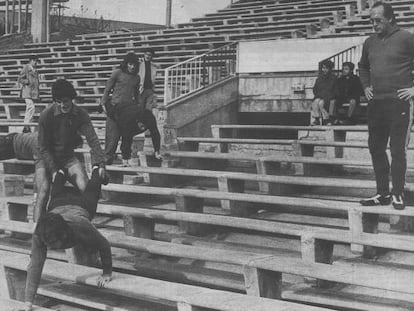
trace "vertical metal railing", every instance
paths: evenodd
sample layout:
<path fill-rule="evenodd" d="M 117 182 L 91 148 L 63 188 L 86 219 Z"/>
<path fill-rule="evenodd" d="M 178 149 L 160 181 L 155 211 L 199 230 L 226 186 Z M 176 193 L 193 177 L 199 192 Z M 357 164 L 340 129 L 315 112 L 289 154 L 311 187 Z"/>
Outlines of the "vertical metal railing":
<path fill-rule="evenodd" d="M 180 63 L 176 64 L 165 69 L 164 84 L 164 105 L 167 105 L 171 102 L 180 98 L 188 95 L 235 74 L 236 68 L 237 43 L 231 43 L 217 49 L 213 50 Z"/>
<path fill-rule="evenodd" d="M 321 65 L 323 61 L 329 60 L 333 62 L 334 66 L 333 71 L 336 72 L 340 72 L 342 69 L 342 64 L 345 62 L 350 62 L 355 63 L 356 67 L 360 59 L 362 52 L 362 44 L 359 45 L 356 45 L 349 48 L 334 55 L 319 62 L 319 69 L 321 69 Z"/>

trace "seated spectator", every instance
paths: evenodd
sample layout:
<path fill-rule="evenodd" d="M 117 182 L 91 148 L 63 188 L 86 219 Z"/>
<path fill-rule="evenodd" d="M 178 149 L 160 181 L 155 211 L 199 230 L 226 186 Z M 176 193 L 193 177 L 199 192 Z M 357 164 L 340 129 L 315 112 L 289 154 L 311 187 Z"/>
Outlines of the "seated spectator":
<path fill-rule="evenodd" d="M 311 114 L 312 120 L 311 125 L 332 125 L 335 103 L 335 86 L 337 78 L 332 71 L 334 64 L 329 60 L 324 60 L 321 65 L 321 71 L 314 85 L 313 90 L 315 97 L 312 103 L 312 109 Z"/>
<path fill-rule="evenodd" d="M 340 107 L 341 109 L 345 103 L 349 105 L 347 113 L 345 119 L 341 121 L 336 120 L 335 124 L 349 124 L 349 125 L 357 123 L 357 117 L 356 115 L 357 109 L 360 103 L 360 98 L 363 94 L 363 90 L 361 82 L 358 76 L 353 73 L 355 65 L 351 62 L 344 62 L 342 68 L 342 76 L 337 80 L 336 89 L 336 112 Z"/>

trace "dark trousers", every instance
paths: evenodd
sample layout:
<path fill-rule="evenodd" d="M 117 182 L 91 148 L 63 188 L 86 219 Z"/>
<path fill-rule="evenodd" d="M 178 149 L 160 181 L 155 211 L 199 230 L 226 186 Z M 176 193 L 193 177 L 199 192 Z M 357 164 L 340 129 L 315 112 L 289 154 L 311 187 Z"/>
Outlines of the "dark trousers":
<path fill-rule="evenodd" d="M 131 146 L 133 141 L 133 137 L 149 129 L 154 149 L 155 153 L 160 151 L 160 139 L 161 137 L 158 129 L 156 120 L 154 116 L 150 110 L 145 109 L 140 113 L 138 115 L 136 121 L 141 123 L 145 126 L 145 130 L 139 130 L 135 123 L 133 128 L 131 126 L 131 132 L 126 135 L 122 136 L 122 140 L 120 149 L 121 149 L 123 159 L 131 159 Z"/>
<path fill-rule="evenodd" d="M 368 127 L 369 135 L 368 144 L 371 155 L 376 179 L 377 189 L 377 193 L 382 194 L 389 194 L 389 174 L 391 168 L 392 186 L 393 186 L 392 193 L 397 195 L 403 193 L 405 182 L 406 166 L 406 150 L 409 142 L 413 113 L 413 105 L 411 99 L 410 102 L 397 99 L 389 99 L 385 100 L 374 100 L 369 103 L 368 110 Z M 391 167 L 386 152 L 388 141 L 390 142 L 391 156 Z"/>
<path fill-rule="evenodd" d="M 106 122 L 105 143 L 105 152 L 106 160 L 107 164 L 112 164 L 113 160 L 116 158 L 116 151 L 121 135 L 115 120 L 114 121 L 111 117 L 107 117 Z"/>
<path fill-rule="evenodd" d="M 66 177 L 62 174 L 58 173 L 52 185 L 51 192 L 51 196 L 48 208 L 48 212 L 59 206 L 68 205 L 76 205 L 80 206 L 88 211 L 91 221 L 96 213 L 98 200 L 99 200 L 101 192 L 101 180 L 99 176 L 99 169 L 94 169 L 91 178 L 88 183 L 84 192 L 80 193 L 77 189 L 65 188 Z"/>

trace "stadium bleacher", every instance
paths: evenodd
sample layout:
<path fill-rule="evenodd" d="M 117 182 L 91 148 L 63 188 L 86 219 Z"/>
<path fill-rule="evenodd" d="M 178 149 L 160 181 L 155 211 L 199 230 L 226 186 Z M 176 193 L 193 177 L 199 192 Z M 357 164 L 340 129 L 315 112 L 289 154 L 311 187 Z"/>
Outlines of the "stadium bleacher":
<path fill-rule="evenodd" d="M 95 288 L 97 268 L 74 265 L 77 258 L 69 252 L 49 251 L 37 304 L 46 306 L 33 309 L 41 311 L 70 305 L 75 310 L 181 310 L 281 310 L 292 311 L 333 310 L 414 311 L 414 290 L 412 218 L 414 214 L 414 165 L 408 161 L 406 192 L 408 208 L 396 211 L 389 206 L 363 207 L 357 201 L 375 191 L 372 168 L 367 151 L 367 125 L 333 126 L 227 124 L 212 124 L 205 138 L 174 133 L 175 149 L 165 151 L 161 162 L 145 149 L 135 156 L 139 166 L 123 167 L 112 165 L 106 166 L 112 180 L 103 190 L 94 224 L 109 240 L 113 250 L 114 278 L 103 291 Z M 13 49 L 0 56 L 0 129 L 2 134 L 21 129 L 25 106 L 19 95 L 17 76 L 28 56 L 34 53 L 40 57 L 41 100 L 36 107 L 36 117 L 51 101 L 50 86 L 59 76 L 69 79 L 78 91 L 77 103 L 89 111 L 96 129 L 103 129 L 105 115 L 96 111 L 108 77 L 127 51 L 134 51 L 140 55 L 148 47 L 154 48 L 159 69 L 156 81 L 158 103 L 162 110 L 165 92 L 164 69 L 235 41 L 257 39 L 285 39 L 295 37 L 323 38 L 367 35 L 371 30 L 368 9 L 357 12 L 357 0 L 240 0 L 214 13 L 162 30 L 84 34 L 71 41 L 27 44 L 24 49 Z M 21 307 L 22 289 L 30 253 L 30 238 L 33 232 L 33 160 L 1 160 L 0 189 L 0 293 L 2 306 Z M 393 0 L 398 22 L 405 28 L 413 27 L 412 0 Z M 77 149 L 78 157 L 90 168 L 90 157 L 87 149 Z M 321 19 L 330 22 L 329 33 L 321 28 Z M 408 159 L 414 158 L 413 145 L 408 145 Z M 13 174 L 24 178 L 12 179 Z"/>

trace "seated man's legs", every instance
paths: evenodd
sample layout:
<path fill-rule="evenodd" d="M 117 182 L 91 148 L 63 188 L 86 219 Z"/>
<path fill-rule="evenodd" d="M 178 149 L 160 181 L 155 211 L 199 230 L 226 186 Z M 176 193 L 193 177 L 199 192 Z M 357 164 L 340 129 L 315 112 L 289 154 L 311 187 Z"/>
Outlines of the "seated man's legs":
<path fill-rule="evenodd" d="M 320 106 L 319 102 L 321 101 L 324 102 L 319 98 L 315 98 L 311 105 L 311 115 L 312 121 L 311 121 L 313 125 L 320 125 L 319 121 L 321 117 Z"/>
<path fill-rule="evenodd" d="M 335 99 L 331 99 L 329 102 L 329 110 L 328 108 L 330 119 L 332 120 L 336 120 L 338 115 L 338 111 Z"/>
<path fill-rule="evenodd" d="M 75 157 L 74 157 L 70 159 L 65 163 L 65 167 L 68 171 L 68 175 L 71 183 L 75 185 L 80 190 L 78 191 L 84 192 L 87 186 L 88 182 L 88 178 L 85 169 L 80 161 Z"/>
<path fill-rule="evenodd" d="M 347 115 L 348 119 L 353 120 L 355 120 L 356 116 L 356 112 L 358 104 L 360 104 L 356 101 L 358 100 L 352 99 L 349 102 L 349 106 Z"/>

